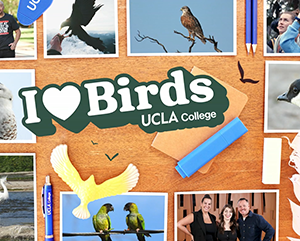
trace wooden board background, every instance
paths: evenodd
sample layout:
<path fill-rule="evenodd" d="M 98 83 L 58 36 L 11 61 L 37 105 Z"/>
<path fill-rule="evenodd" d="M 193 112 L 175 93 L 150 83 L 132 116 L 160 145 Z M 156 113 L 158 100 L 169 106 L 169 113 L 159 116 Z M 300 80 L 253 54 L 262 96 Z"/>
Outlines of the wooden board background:
<path fill-rule="evenodd" d="M 279 240 L 286 240 L 286 236 L 297 237 L 292 228 L 292 216 L 287 198 L 297 202 L 292 189 L 292 184 L 288 178 L 296 171 L 287 165 L 291 151 L 288 146 L 287 141 L 283 140 L 281 179 L 281 185 L 263 185 L 261 179 L 262 175 L 263 141 L 264 137 L 281 137 L 283 134 L 267 134 L 263 133 L 264 113 L 264 74 L 265 60 L 299 60 L 299 57 L 263 57 L 263 0 L 258 0 L 258 45 L 255 57 L 246 54 L 245 43 L 245 1 L 237 1 L 237 56 L 216 56 L 138 57 L 127 57 L 126 0 L 118 0 L 119 58 L 67 59 L 43 59 L 43 24 L 42 17 L 37 20 L 37 37 L 38 55 L 37 60 L 23 61 L 1 61 L 1 69 L 36 69 L 36 85 L 40 88 L 53 83 L 60 85 L 68 81 L 79 83 L 87 79 L 102 78 L 112 78 L 121 73 L 128 73 L 139 81 L 164 80 L 169 69 L 178 66 L 182 66 L 189 70 L 194 66 L 202 69 L 248 95 L 249 99 L 240 117 L 249 132 L 219 155 L 217 157 L 207 174 L 197 173 L 190 178 L 184 179 L 175 171 L 176 161 L 150 146 L 155 134 L 147 134 L 137 127 L 129 125 L 125 127 L 101 130 L 91 124 L 79 134 L 74 134 L 57 125 L 57 132 L 53 136 L 37 138 L 37 144 L 0 144 L 0 151 L 5 153 L 15 152 L 20 153 L 36 153 L 37 183 L 37 207 L 38 240 L 44 240 L 44 222 L 40 206 L 40 191 L 44 183 L 46 174 L 51 176 L 54 192 L 54 231 L 55 239 L 59 239 L 60 222 L 59 217 L 59 191 L 70 191 L 69 187 L 56 175 L 51 166 L 49 160 L 52 149 L 63 142 L 69 146 L 69 155 L 73 163 L 80 173 L 83 179 L 87 179 L 91 174 L 95 175 L 96 182 L 99 183 L 122 172 L 129 163 L 134 163 L 140 171 L 140 179 L 137 186 L 132 190 L 139 192 L 167 192 L 169 196 L 168 203 L 168 240 L 174 240 L 174 192 L 185 191 L 265 189 L 280 189 L 279 222 Z M 245 71 L 245 77 L 260 80 L 258 84 L 243 84 L 239 79 L 239 74 L 237 66 L 239 60 Z M 111 161 L 106 158 L 105 154 L 112 156 L 119 152 L 118 157 Z M 292 139 L 296 134 L 290 134 L 285 134 Z M 91 140 L 99 144 L 92 145 Z"/>

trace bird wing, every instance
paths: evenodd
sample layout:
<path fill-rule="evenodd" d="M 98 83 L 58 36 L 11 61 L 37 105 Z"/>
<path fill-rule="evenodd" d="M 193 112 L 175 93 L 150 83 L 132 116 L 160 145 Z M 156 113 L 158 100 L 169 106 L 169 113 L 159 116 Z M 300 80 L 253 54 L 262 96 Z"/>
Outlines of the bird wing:
<path fill-rule="evenodd" d="M 109 179 L 101 184 L 96 186 L 95 190 L 93 193 L 93 197 L 91 197 L 92 200 L 99 199 L 104 197 L 117 195 L 120 194 L 127 192 L 137 185 L 139 176 L 138 169 L 133 164 L 129 164 L 125 171 L 119 175 L 113 178 Z"/>
<path fill-rule="evenodd" d="M 55 171 L 61 179 L 69 185 L 72 190 L 76 193 L 78 192 L 80 186 L 82 185 L 83 181 L 80 176 L 78 172 L 72 164 L 70 160 L 69 159 L 67 151 L 67 145 L 60 145 L 53 149 L 50 160 Z"/>
<path fill-rule="evenodd" d="M 239 61 L 238 62 L 238 68 L 240 73 L 241 79 L 242 81 L 244 78 L 244 71 Z"/>
<path fill-rule="evenodd" d="M 73 19 L 74 17 L 78 23 L 85 26 L 89 24 L 90 20 L 91 21 L 95 14 L 103 5 L 99 5 L 95 6 L 95 0 L 76 0 L 74 4 L 73 5 L 73 11 L 71 15 Z"/>
<path fill-rule="evenodd" d="M 95 214 L 92 219 L 93 223 L 93 228 L 94 226 L 95 231 L 98 231 L 97 218 L 97 217 Z"/>
<path fill-rule="evenodd" d="M 108 227 L 108 231 L 110 231 L 112 229 L 111 224 L 111 220 L 109 215 L 107 215 Z"/>
<path fill-rule="evenodd" d="M 128 230 L 129 228 L 128 223 L 129 225 L 129 215 L 126 215 L 126 225 L 128 226 Z"/>
<path fill-rule="evenodd" d="M 194 27 L 194 32 L 202 36 L 204 35 L 203 32 L 201 25 L 197 18 L 193 16 L 193 21 L 194 25 L 193 23 Z"/>
<path fill-rule="evenodd" d="M 145 224 L 144 219 L 140 213 L 137 215 L 137 217 L 138 225 L 141 230 L 145 230 Z"/>
<path fill-rule="evenodd" d="M 72 34 L 77 35 L 79 39 L 83 41 L 88 45 L 92 47 L 97 50 L 104 51 L 106 48 L 103 43 L 103 42 L 100 38 L 96 38 L 91 36 L 79 25 L 77 27 L 73 26 L 72 30 Z"/>

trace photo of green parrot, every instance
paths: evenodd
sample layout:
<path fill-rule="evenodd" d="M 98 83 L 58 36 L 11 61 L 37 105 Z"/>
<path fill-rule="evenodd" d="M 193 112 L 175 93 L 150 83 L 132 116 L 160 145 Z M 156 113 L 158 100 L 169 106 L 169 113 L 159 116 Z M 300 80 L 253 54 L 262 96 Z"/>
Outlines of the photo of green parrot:
<path fill-rule="evenodd" d="M 129 211 L 129 213 L 126 217 L 126 223 L 128 227 L 128 230 L 139 232 L 141 230 L 145 230 L 145 223 L 144 219 L 140 213 L 138 212 L 138 208 L 136 204 L 131 202 L 128 202 L 124 207 L 124 211 Z M 145 236 L 150 237 L 152 236 L 149 234 L 138 234 L 137 232 L 137 237 L 139 241 L 145 241 Z"/>
<path fill-rule="evenodd" d="M 105 231 L 109 231 L 112 230 L 111 226 L 111 222 L 108 212 L 113 211 L 114 211 L 113 205 L 109 203 L 105 203 L 107 204 L 102 205 L 97 214 L 93 216 L 93 225 L 96 232 L 100 232 L 99 237 L 100 237 L 102 241 L 112 241 L 111 237 L 110 239 L 110 234 L 105 233 Z"/>

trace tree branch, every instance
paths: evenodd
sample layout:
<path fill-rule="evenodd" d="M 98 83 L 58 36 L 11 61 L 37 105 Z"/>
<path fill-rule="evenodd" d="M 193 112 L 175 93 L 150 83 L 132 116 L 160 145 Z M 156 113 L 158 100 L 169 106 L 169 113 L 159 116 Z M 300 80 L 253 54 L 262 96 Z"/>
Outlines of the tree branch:
<path fill-rule="evenodd" d="M 131 230 L 116 231 L 110 230 L 112 231 L 104 231 L 102 234 L 124 234 L 122 235 L 129 234 L 151 234 L 164 233 L 164 230 L 139 230 L 138 232 Z M 64 237 L 81 236 L 96 236 L 100 235 L 100 233 L 98 232 L 87 232 L 85 233 L 63 233 L 62 236 Z"/>
<path fill-rule="evenodd" d="M 214 48 L 216 52 L 223 52 L 221 50 L 217 48 L 218 42 L 215 41 L 214 37 L 209 35 L 209 38 L 207 38 L 205 37 L 206 40 L 213 44 L 214 44 Z"/>
<path fill-rule="evenodd" d="M 214 48 L 216 52 L 222 52 L 221 50 L 217 48 L 217 44 L 219 43 L 215 41 L 214 37 L 209 35 L 209 38 L 204 37 L 206 40 L 213 44 L 214 44 Z M 188 36 L 186 36 L 183 34 L 179 32 L 174 30 L 174 33 L 178 34 L 187 39 L 193 42 L 189 49 L 189 52 L 191 52 L 192 48 L 194 45 L 195 44 L 195 40 Z"/>
<path fill-rule="evenodd" d="M 135 39 L 139 42 L 141 42 L 146 39 L 150 39 L 150 42 L 155 43 L 156 43 L 162 47 L 165 52 L 165 53 L 169 53 L 168 52 L 163 44 L 161 44 L 158 40 L 153 38 L 149 36 L 142 35 L 141 36 L 140 31 L 138 31 L 138 35 L 139 39 L 135 37 Z"/>
<path fill-rule="evenodd" d="M 189 53 L 191 53 L 192 49 L 195 44 L 195 39 L 190 38 L 190 36 L 186 36 L 183 34 L 175 30 L 174 29 L 174 33 L 178 34 L 187 39 L 190 41 L 192 41 L 192 43 L 190 47 L 189 48 Z"/>

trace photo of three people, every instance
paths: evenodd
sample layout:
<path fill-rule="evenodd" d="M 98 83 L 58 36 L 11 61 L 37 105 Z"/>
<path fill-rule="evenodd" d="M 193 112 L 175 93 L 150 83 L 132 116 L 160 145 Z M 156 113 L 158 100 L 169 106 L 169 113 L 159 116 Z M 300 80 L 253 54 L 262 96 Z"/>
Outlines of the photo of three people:
<path fill-rule="evenodd" d="M 212 191 L 208 192 L 185 192 L 175 193 L 175 221 L 177 217 L 177 223 L 175 222 L 175 240 L 179 241 L 217 240 L 221 241 L 226 240 L 234 241 L 235 240 L 247 240 L 251 241 L 266 240 L 277 240 L 278 231 L 278 201 L 279 195 L 278 190 L 258 190 L 250 191 L 226 191 L 216 192 Z"/>

